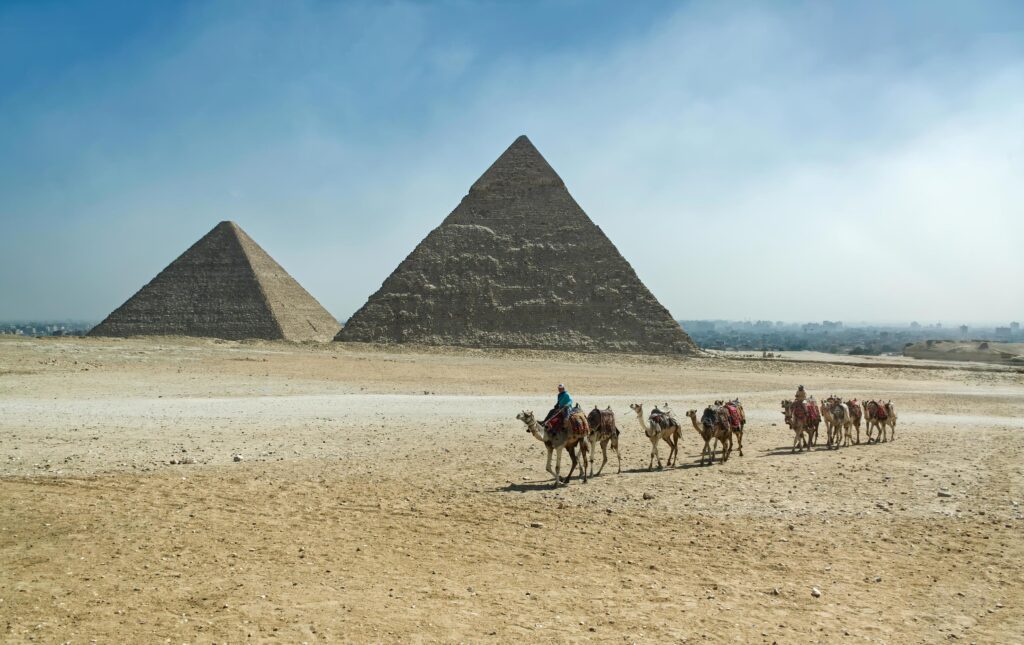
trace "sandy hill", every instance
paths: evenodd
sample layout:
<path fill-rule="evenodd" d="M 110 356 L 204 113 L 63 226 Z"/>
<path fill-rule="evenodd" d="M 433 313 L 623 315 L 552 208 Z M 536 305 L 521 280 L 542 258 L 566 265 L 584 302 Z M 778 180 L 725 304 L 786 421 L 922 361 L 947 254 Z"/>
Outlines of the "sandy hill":
<path fill-rule="evenodd" d="M 903 352 L 905 356 L 921 359 L 938 360 L 983 362 L 1024 366 L 1024 343 L 1005 343 L 974 340 L 976 341 L 928 341 L 916 343 L 906 347 Z"/>

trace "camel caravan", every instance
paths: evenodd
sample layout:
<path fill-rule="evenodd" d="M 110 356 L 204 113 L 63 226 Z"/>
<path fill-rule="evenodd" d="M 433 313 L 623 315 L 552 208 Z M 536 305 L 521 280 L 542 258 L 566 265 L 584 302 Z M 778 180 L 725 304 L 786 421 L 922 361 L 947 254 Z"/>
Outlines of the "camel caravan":
<path fill-rule="evenodd" d="M 538 420 L 532 411 L 523 410 L 516 417 L 537 440 L 543 443 L 547 451 L 546 470 L 554 479 L 554 486 L 566 485 L 579 468 L 579 478 L 584 482 L 602 472 L 608 461 L 608 448 L 616 454 L 616 473 L 621 473 L 620 434 L 614 411 L 609 407 L 602 409 L 596 406 L 587 414 L 570 396 L 563 385 L 559 385 L 556 404 L 544 419 Z M 892 402 L 845 400 L 832 394 L 819 405 L 800 385 L 793 400 L 781 401 L 786 424 L 795 433 L 791 452 L 807 450 L 817 445 L 819 427 L 824 420 L 826 432 L 826 448 L 833 449 L 861 443 L 861 425 L 865 426 L 868 444 L 895 440 L 896 413 Z M 693 408 L 685 413 L 703 445 L 699 461 L 700 466 L 714 464 L 717 454 L 720 465 L 727 462 L 735 449 L 738 456 L 743 457 L 743 437 L 747 419 L 740 399 L 714 401 L 700 412 Z M 644 403 L 629 404 L 643 435 L 652 443 L 648 470 L 676 467 L 684 428 L 667 403 L 653 407 L 645 417 Z M 571 464 L 567 473 L 562 477 L 562 451 L 568 453 Z M 595 471 L 597 446 L 601 447 L 602 461 Z M 669 451 L 663 461 L 661 451 L 666 445 Z"/>
<path fill-rule="evenodd" d="M 826 448 L 833 449 L 861 443 L 861 426 L 864 422 L 868 443 L 878 443 L 895 440 L 896 412 L 891 400 L 886 402 L 871 400 L 861 404 L 855 399 L 843 401 L 841 397 L 832 395 L 825 399 L 820 407 L 812 396 L 808 398 L 804 385 L 799 385 L 794 400 L 782 400 L 781 405 L 785 423 L 795 433 L 791 452 L 808 450 L 817 444 L 818 430 L 823 420 L 826 427 Z"/>

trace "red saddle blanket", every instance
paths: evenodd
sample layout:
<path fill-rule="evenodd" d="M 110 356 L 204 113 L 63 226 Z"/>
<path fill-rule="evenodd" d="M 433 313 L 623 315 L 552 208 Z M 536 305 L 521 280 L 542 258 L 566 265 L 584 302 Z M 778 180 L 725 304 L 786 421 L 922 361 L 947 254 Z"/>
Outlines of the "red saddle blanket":
<path fill-rule="evenodd" d="M 884 405 L 878 402 L 875 407 L 875 417 L 880 420 L 886 420 L 888 416 L 888 413 Z"/>
<path fill-rule="evenodd" d="M 728 413 L 730 422 L 732 428 L 740 428 L 742 425 L 742 420 L 739 409 L 734 405 L 728 402 L 724 407 Z"/>
<path fill-rule="evenodd" d="M 564 418 L 564 411 L 559 411 L 545 423 L 548 429 L 553 430 L 562 426 Z"/>
<path fill-rule="evenodd" d="M 795 402 L 792 407 L 794 418 L 802 420 L 806 420 L 812 423 L 817 423 L 821 421 L 820 412 L 816 404 L 811 401 L 806 401 L 802 402 Z"/>

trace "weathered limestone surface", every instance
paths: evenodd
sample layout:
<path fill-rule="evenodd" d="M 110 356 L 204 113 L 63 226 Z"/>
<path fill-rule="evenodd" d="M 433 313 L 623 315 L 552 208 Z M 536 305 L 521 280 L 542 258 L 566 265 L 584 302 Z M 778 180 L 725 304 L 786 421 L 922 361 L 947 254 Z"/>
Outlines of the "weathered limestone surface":
<path fill-rule="evenodd" d="M 489 347 L 694 354 L 696 346 L 662 305 L 653 296 L 601 229 L 593 223 L 571 196 L 562 181 L 528 139 L 523 135 L 477 180 L 457 208 L 417 246 L 335 337 L 344 341 Z"/>
<path fill-rule="evenodd" d="M 219 224 L 161 272 L 137 293 L 89 332 L 90 336 L 180 335 L 235 339 L 330 340 L 341 327 L 331 315 L 235 223 L 226 221 Z"/>

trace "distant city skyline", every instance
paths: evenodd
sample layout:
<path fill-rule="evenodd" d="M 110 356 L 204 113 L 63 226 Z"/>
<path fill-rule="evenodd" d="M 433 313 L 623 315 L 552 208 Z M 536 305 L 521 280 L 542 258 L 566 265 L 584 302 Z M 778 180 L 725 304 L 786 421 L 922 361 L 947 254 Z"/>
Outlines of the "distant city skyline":
<path fill-rule="evenodd" d="M 0 295 L 0 320 L 102 320 L 222 219 L 235 220 L 341 322 L 353 314 L 427 233 L 441 223 L 487 166 L 520 134 L 528 134 L 582 206 L 676 319 L 905 322 L 1003 326 L 1024 317 L 1024 5 L 1016 2 L 631 3 L 566 1 L 539 3 L 210 2 L 152 3 L 11 2 L 0 4 Z"/>

